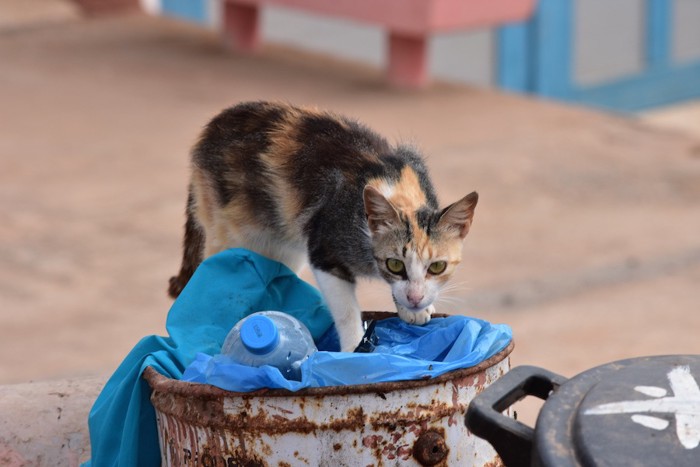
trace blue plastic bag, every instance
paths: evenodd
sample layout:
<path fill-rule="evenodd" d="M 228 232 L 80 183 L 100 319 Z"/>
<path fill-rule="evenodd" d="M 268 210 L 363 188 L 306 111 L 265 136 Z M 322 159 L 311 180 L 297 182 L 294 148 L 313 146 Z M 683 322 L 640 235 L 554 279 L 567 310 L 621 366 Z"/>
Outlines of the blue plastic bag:
<path fill-rule="evenodd" d="M 283 265 L 244 249 L 231 249 L 213 256 L 202 263 L 169 311 L 166 324 L 169 337 L 151 336 L 143 338 L 126 357 L 106 384 L 93 406 L 88 419 L 92 453 L 92 460 L 83 465 L 96 467 L 109 466 L 150 466 L 161 465 L 155 413 L 150 401 L 150 389 L 141 376 L 146 367 L 151 366 L 165 376 L 178 379 L 199 352 L 214 354 L 219 351 L 228 332 L 239 320 L 254 312 L 268 310 L 279 310 L 294 315 L 308 327 L 314 338 L 327 342 L 326 347 L 339 349 L 338 341 L 330 314 L 317 290 L 297 277 L 294 273 Z"/>
<path fill-rule="evenodd" d="M 507 325 L 494 325 L 482 320 L 460 316 L 452 316 L 445 318 L 436 318 L 423 326 L 410 325 L 395 317 L 377 322 L 375 329 L 378 344 L 372 353 L 348 353 L 320 351 L 311 355 L 301 366 L 302 376 L 300 381 L 286 380 L 276 368 L 269 366 L 255 368 L 237 364 L 225 355 L 211 356 L 201 353 L 186 370 L 182 379 L 186 381 L 210 384 L 230 391 L 247 392 L 265 388 L 281 388 L 293 391 L 305 388 L 341 385 L 351 385 L 430 378 L 457 369 L 475 366 L 505 348 L 512 339 L 512 332 Z"/>

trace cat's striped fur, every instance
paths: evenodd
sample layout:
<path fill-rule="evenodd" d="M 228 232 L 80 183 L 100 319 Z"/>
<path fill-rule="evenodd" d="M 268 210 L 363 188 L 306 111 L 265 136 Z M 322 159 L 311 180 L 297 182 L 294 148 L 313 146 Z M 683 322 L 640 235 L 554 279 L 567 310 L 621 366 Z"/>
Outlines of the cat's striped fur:
<path fill-rule="evenodd" d="M 379 276 L 391 284 L 393 297 L 402 320 L 421 324 L 427 322 L 434 310 L 432 302 L 461 259 L 462 241 L 469 231 L 478 197 L 474 192 L 441 210 L 423 160 L 415 149 L 405 146 L 392 146 L 382 137 L 354 120 L 315 110 L 268 102 L 249 102 L 224 110 L 207 125 L 193 151 L 182 266 L 178 276 L 171 278 L 169 292 L 174 298 L 178 295 L 202 259 L 227 248 L 244 247 L 284 263 L 295 271 L 309 263 L 336 322 L 343 350 L 352 350 L 361 338 L 360 310 L 354 292 L 355 280 L 362 276 Z"/>

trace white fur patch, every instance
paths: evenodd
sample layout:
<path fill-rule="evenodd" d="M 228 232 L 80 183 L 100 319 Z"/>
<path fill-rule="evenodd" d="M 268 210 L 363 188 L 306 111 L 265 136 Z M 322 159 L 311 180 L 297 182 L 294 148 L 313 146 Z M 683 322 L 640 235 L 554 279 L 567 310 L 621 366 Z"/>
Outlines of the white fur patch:
<path fill-rule="evenodd" d="M 315 277 L 319 287 L 332 314 L 340 340 L 341 351 L 346 352 L 352 352 L 359 343 L 363 335 L 361 316 L 361 311 L 355 295 L 355 285 L 321 270 L 312 268 Z"/>
<path fill-rule="evenodd" d="M 439 286 L 437 282 L 426 275 L 428 265 L 424 264 L 418 255 L 414 252 L 408 252 L 404 262 L 406 269 L 408 280 L 402 280 L 392 283 L 392 293 L 397 304 L 403 308 L 402 313 L 418 312 L 430 307 L 437 297 L 439 292 Z M 420 301 L 414 305 L 411 301 L 411 297 L 415 298 L 422 297 Z"/>
<path fill-rule="evenodd" d="M 400 318 L 405 322 L 412 324 L 421 325 L 425 324 L 430 321 L 431 317 L 435 310 L 433 305 L 431 305 L 426 308 L 422 310 L 418 311 L 412 311 L 406 309 L 401 306 L 397 306 L 397 311 Z"/>
<path fill-rule="evenodd" d="M 376 187 L 379 192 L 383 195 L 385 199 L 389 200 L 394 194 L 394 186 L 389 184 L 385 181 L 383 181 L 377 186 Z"/>

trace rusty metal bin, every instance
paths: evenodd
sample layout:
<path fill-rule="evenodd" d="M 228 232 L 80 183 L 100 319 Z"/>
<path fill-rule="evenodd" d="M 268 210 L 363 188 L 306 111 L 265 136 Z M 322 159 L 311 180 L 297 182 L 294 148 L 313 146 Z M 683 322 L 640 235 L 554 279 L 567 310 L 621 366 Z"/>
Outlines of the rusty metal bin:
<path fill-rule="evenodd" d="M 156 411 L 163 465 L 230 466 L 407 466 L 414 465 L 471 466 L 502 465 L 495 451 L 488 443 L 468 432 L 463 422 L 470 401 L 487 386 L 506 373 L 510 367 L 511 342 L 507 348 L 475 367 L 453 371 L 432 379 L 336 387 L 311 388 L 295 392 L 284 390 L 262 390 L 249 393 L 230 392 L 209 385 L 189 383 L 164 377 L 151 368 L 146 369 L 144 376 L 153 391 L 151 399 Z"/>

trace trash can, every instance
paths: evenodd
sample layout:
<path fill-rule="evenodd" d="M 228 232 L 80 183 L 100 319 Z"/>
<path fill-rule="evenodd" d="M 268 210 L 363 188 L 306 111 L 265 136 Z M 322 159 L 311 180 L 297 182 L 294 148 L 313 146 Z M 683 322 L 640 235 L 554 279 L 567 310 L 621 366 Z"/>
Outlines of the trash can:
<path fill-rule="evenodd" d="M 489 441 L 500 455 L 507 467 L 530 466 L 627 466 L 638 465 L 661 466 L 700 466 L 700 390 L 697 383 L 700 373 L 700 355 L 670 355 L 628 359 L 596 367 L 569 379 L 537 367 L 521 366 L 515 368 L 473 400 L 467 412 L 466 424 L 472 433 Z M 528 394 L 545 400 L 533 429 L 502 413 Z"/>
<path fill-rule="evenodd" d="M 469 433 L 463 422 L 467 408 L 474 397 L 508 371 L 510 354 L 514 346 L 512 342 L 504 349 L 475 367 L 456 370 L 431 379 L 305 389 L 295 392 L 280 389 L 238 393 L 203 384 L 195 384 L 167 378 L 149 367 L 143 375 L 152 389 L 151 400 L 156 411 L 163 465 L 240 466 L 385 466 L 437 465 L 484 466 L 501 465 L 495 450 L 485 441 Z"/>

